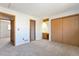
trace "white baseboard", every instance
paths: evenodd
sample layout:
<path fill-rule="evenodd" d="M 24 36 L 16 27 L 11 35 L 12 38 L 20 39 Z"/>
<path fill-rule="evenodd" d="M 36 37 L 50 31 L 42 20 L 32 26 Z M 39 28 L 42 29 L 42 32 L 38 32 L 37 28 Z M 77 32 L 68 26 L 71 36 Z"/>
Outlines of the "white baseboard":
<path fill-rule="evenodd" d="M 16 42 L 16 45 L 14 46 L 17 46 L 28 43 L 31 41 L 22 41 L 20 42 Z"/>

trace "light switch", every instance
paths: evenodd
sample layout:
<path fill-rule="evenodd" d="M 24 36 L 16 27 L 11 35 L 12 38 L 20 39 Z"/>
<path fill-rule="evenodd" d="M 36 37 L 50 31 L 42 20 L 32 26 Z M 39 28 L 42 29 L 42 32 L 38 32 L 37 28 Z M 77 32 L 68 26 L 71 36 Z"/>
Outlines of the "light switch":
<path fill-rule="evenodd" d="M 19 27 L 17 30 L 18 31 L 20 31 Z"/>

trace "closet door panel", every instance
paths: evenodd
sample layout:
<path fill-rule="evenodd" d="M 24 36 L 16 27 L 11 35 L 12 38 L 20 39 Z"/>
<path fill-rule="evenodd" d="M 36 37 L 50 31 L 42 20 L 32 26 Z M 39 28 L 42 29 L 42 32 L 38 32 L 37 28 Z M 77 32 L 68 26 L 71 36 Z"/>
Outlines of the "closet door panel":
<path fill-rule="evenodd" d="M 62 42 L 62 19 L 56 19 L 54 20 L 53 20 L 51 24 L 53 24 L 51 26 L 52 30 L 51 33 L 52 31 L 52 36 L 51 36 L 53 41 Z"/>
<path fill-rule="evenodd" d="M 75 16 L 75 31 L 74 35 L 75 37 L 74 44 L 79 46 L 79 16 Z"/>
<path fill-rule="evenodd" d="M 71 17 L 63 18 L 63 42 L 66 43 L 74 45 L 79 45 L 79 32 L 78 34 L 79 31 L 79 27 L 78 29 L 79 25 L 78 23 L 79 19 L 78 21 L 78 16 L 75 16 Z"/>

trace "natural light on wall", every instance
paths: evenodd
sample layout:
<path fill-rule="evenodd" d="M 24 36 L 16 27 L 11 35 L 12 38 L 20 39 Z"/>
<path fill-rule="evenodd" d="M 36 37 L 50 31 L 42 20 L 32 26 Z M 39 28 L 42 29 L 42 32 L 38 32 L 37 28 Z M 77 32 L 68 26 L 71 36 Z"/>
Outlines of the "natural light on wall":
<path fill-rule="evenodd" d="M 11 30 L 10 24 L 8 24 L 8 30 Z"/>
<path fill-rule="evenodd" d="M 42 32 L 44 33 L 48 33 L 48 23 L 44 22 L 42 24 Z"/>

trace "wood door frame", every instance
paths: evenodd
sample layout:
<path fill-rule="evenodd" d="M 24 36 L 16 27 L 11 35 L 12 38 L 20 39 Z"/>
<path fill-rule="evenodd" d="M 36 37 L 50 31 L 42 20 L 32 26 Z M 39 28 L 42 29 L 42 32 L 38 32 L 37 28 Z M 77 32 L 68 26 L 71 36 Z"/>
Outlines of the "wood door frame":
<path fill-rule="evenodd" d="M 14 47 L 16 45 L 15 40 L 16 42 L 15 37 L 15 16 L 7 13 L 0 12 L 0 16 L 2 17 L 1 21 L 2 20 L 10 21 L 11 28 L 10 33 L 10 41 Z M 5 17 L 9 17 L 9 19 L 8 19 Z M 12 25 L 13 22 L 13 27 Z"/>
<path fill-rule="evenodd" d="M 32 19 L 30 19 L 30 43 L 31 41 L 31 21 L 34 21 L 35 23 L 35 27 L 34 25 L 35 29 L 34 36 L 34 40 L 36 40 L 36 21 Z"/>

